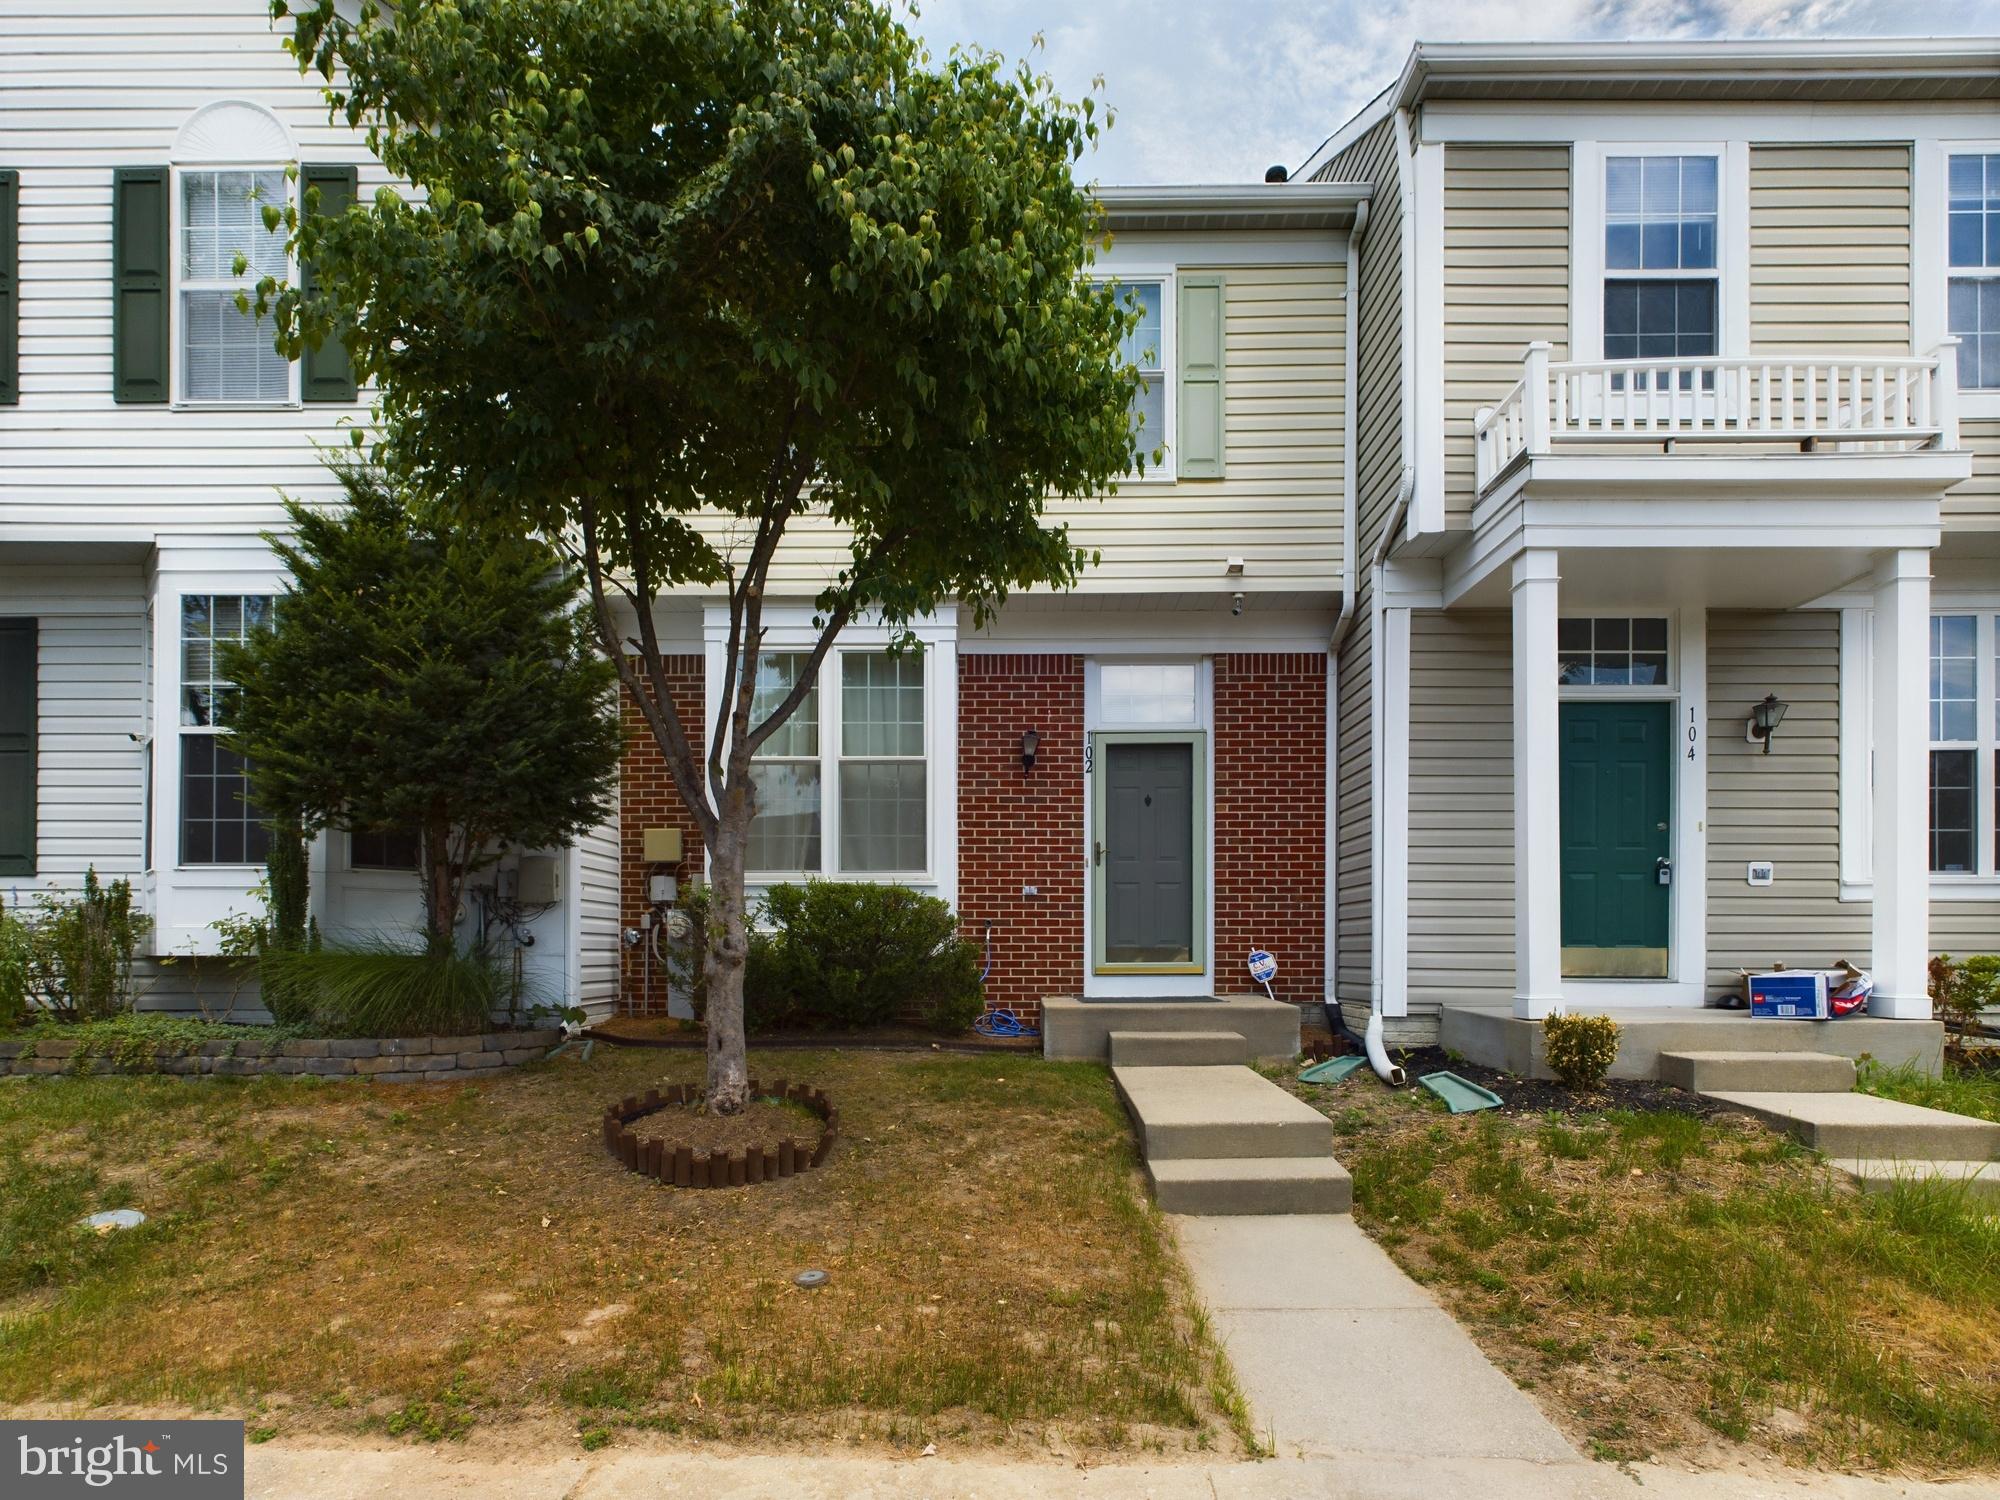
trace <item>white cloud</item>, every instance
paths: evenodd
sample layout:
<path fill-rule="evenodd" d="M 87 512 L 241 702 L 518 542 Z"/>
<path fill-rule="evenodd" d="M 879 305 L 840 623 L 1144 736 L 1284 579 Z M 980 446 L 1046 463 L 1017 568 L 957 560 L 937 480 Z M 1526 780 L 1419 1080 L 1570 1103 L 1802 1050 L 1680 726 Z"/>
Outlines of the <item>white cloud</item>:
<path fill-rule="evenodd" d="M 1319 142 L 1395 77 L 1414 41 L 1895 34 L 1909 29 L 1909 0 L 1485 0 L 1231 0 L 1225 4 L 1164 0 L 925 0 L 914 28 L 939 51 L 954 43 L 978 43 L 1014 59 L 1030 57 L 1067 98 L 1079 98 L 1099 79 L 1117 121 L 1083 170 L 1101 182 L 1256 181 L 1271 163 L 1299 164 Z M 1966 35 L 1994 30 L 1998 19 L 1991 0 L 1929 0 L 1922 13 L 1929 35 Z"/>

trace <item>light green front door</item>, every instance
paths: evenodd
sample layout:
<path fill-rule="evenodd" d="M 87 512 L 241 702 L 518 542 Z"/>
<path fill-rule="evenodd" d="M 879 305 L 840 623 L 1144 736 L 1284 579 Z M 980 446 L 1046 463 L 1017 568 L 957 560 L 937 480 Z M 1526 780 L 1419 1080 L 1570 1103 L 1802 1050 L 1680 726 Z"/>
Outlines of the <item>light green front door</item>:
<path fill-rule="evenodd" d="M 1668 974 L 1671 897 L 1671 705 L 1665 702 L 1577 701 L 1560 706 L 1561 845 L 1563 974 L 1576 977 L 1662 978 Z"/>

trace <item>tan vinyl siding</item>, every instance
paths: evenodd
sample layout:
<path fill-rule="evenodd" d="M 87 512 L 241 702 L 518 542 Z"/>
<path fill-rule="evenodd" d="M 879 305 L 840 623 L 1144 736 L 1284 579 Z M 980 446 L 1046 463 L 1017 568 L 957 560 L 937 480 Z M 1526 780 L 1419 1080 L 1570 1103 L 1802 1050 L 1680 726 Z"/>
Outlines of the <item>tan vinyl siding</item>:
<path fill-rule="evenodd" d="M 1052 500 L 1048 518 L 1068 525 L 1075 545 L 1102 552 L 1101 562 L 1084 573 L 1077 592 L 1131 595 L 1159 591 L 1327 592 L 1340 572 L 1345 289 L 1341 263 L 1246 267 L 1182 261 L 1179 271 L 1218 272 L 1225 277 L 1224 474 L 1220 479 L 1129 483 L 1104 500 Z M 846 531 L 814 517 L 792 527 L 773 568 L 776 589 L 817 591 L 849 558 Z M 1232 584 L 1223 575 L 1228 557 L 1244 558 L 1245 578 Z M 722 522 L 703 525 L 720 546 L 730 539 Z M 739 529 L 736 545 L 746 550 L 753 536 Z"/>
<path fill-rule="evenodd" d="M 1911 159 L 1908 145 L 1752 146 L 1749 167 L 1750 329 L 1753 352 L 1856 352 L 1898 357 L 1911 354 Z"/>
<path fill-rule="evenodd" d="M 1506 1003 L 1514 992 L 1512 675 L 1511 622 L 1506 611 L 1415 612 L 1412 618 L 1409 888 L 1409 1004 L 1412 1015 L 1435 1012 L 1448 1002 Z"/>
<path fill-rule="evenodd" d="M 1356 268 L 1360 326 L 1357 330 L 1357 560 L 1360 587 L 1352 628 L 1339 654 L 1336 807 L 1336 989 L 1350 1022 L 1364 1018 L 1370 1004 L 1373 939 L 1372 872 L 1373 855 L 1371 708 L 1373 658 L 1368 565 L 1397 493 L 1402 470 L 1401 187 L 1392 121 L 1386 118 L 1330 161 L 1318 180 L 1368 182 L 1373 188 L 1369 221 Z"/>
<path fill-rule="evenodd" d="M 1970 480 L 1947 493 L 1944 502 L 1944 513 L 1947 525 L 1951 530 L 1982 531 L 2000 530 L 2000 417 L 1962 418 L 1960 424 L 1961 444 L 1972 451 L 1973 472 Z"/>
<path fill-rule="evenodd" d="M 1708 962 L 1711 994 L 1738 983 L 1736 969 L 1782 961 L 1793 967 L 1828 966 L 1842 956 L 1864 966 L 1868 963 L 1870 915 L 1867 904 L 1839 900 L 1839 615 L 1831 612 L 1782 613 L 1715 611 L 1708 615 Z M 1744 739 L 1742 728 L 1752 706 L 1769 692 L 1791 705 L 1769 757 Z M 1776 866 L 1775 884 L 1751 888 L 1744 871 L 1750 860 L 1771 860 Z"/>
<path fill-rule="evenodd" d="M 1570 156 L 1568 147 L 1474 146 L 1448 144 L 1444 152 L 1443 338 L 1445 495 L 1448 528 L 1468 526 L 1474 499 L 1474 422 L 1479 408 L 1498 404 L 1519 379 L 1521 358 L 1527 344 L 1540 338 L 1554 345 L 1552 359 L 1567 358 L 1569 339 L 1570 259 Z"/>

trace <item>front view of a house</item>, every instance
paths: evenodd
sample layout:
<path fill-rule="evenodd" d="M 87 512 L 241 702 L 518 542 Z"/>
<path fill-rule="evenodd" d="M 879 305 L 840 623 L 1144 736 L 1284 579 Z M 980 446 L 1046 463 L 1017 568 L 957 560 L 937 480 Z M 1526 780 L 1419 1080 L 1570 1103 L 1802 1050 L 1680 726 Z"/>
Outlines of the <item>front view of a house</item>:
<path fill-rule="evenodd" d="M 1050 503 L 1095 562 L 1072 593 L 1017 595 L 983 629 L 953 610 L 922 621 L 914 654 L 865 620 L 843 632 L 796 715 L 759 750 L 751 886 L 818 878 L 898 882 L 944 897 L 986 954 L 988 1003 L 1246 994 L 1252 949 L 1276 955 L 1275 996 L 1428 1041 L 1462 1015 L 1541 1016 L 1556 1007 L 1701 1007 L 1739 987 L 1739 969 L 1852 961 L 1873 971 L 1877 1015 L 1926 1016 L 1929 955 L 2000 948 L 2000 73 L 1990 43 L 1419 46 L 1394 84 L 1286 180 L 1225 187 L 1103 188 L 1107 238 L 1096 265 L 1143 309 L 1125 352 L 1146 378 L 1135 413 L 1160 457 L 1105 498 Z M 233 300 L 243 272 L 285 269 L 249 206 L 294 192 L 285 169 L 337 198 L 385 179 L 272 40 L 262 4 L 242 0 L 196 22 L 203 67 L 123 47 L 114 18 L 0 29 L 0 85 L 19 101 L 0 126 L 0 878 L 12 892 L 127 875 L 153 914 L 156 957 L 218 951 L 214 922 L 249 901 L 262 857 L 213 649 L 253 628 L 283 584 L 259 532 L 284 522 L 276 493 L 331 498 L 318 455 L 369 413 L 338 361 L 289 365 Z M 493 880 L 535 895 L 535 959 L 566 999 L 597 1014 L 677 1009 L 657 933 L 704 861 L 699 836 L 636 713 L 615 821 L 572 848 L 518 854 Z M 335 832 L 319 842 L 315 900 L 324 926 L 355 931 L 415 908 L 407 848 Z M 846 550 L 829 530 L 787 541 L 757 681 L 767 705 L 791 690 L 814 638 L 811 601 Z M 687 590 L 654 619 L 683 717 L 713 722 L 729 635 L 726 600 Z"/>

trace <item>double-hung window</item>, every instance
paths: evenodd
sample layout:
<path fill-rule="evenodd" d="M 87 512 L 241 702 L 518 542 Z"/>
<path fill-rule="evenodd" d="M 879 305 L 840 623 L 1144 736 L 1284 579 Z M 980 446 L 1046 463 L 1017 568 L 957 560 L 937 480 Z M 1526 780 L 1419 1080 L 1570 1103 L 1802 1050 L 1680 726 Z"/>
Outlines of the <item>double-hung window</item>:
<path fill-rule="evenodd" d="M 1965 389 L 2000 389 L 2000 153 L 1952 155 L 1947 166 L 1947 236 L 1949 269 L 1947 331 L 1958 338 L 1958 384 Z"/>
<path fill-rule="evenodd" d="M 2000 826 L 1996 826 L 1995 808 L 2000 804 L 2000 701 L 1996 701 L 1996 682 L 2000 682 L 2000 613 L 1955 612 L 1934 614 L 1930 626 L 1929 737 L 1930 741 L 1930 867 L 1934 873 L 1989 876 L 2000 874 Z"/>
<path fill-rule="evenodd" d="M 180 809 L 182 865 L 262 864 L 269 852 L 269 833 L 249 792 L 244 759 L 230 744 L 229 717 L 236 689 L 222 673 L 217 657 L 222 644 L 242 641 L 270 623 L 273 600 L 265 595 L 184 595 L 181 600 Z"/>
<path fill-rule="evenodd" d="M 1138 325 L 1124 335 L 1119 351 L 1123 361 L 1139 372 L 1144 385 L 1133 397 L 1129 412 L 1130 421 L 1149 468 L 1162 457 L 1171 465 L 1168 394 L 1170 385 L 1166 372 L 1166 282 L 1162 279 L 1123 278 L 1107 283 L 1124 304 L 1128 299 L 1139 315 Z"/>
<path fill-rule="evenodd" d="M 1605 162 L 1603 356 L 1609 361 L 1670 361 L 1717 355 L 1719 351 L 1718 159 L 1711 155 L 1609 156 Z M 1665 389 L 1665 370 L 1636 372 L 1633 389 Z M 1692 372 L 1682 372 L 1680 389 L 1693 389 Z"/>
<path fill-rule="evenodd" d="M 759 877 L 781 878 L 808 875 L 916 875 L 929 866 L 929 722 L 924 657 L 873 650 L 837 650 L 794 712 L 759 748 L 751 768 L 759 802 L 746 853 L 746 869 Z M 752 720 L 759 723 L 795 686 L 808 661 L 806 654 L 777 652 L 759 657 Z"/>
<path fill-rule="evenodd" d="M 275 350 L 273 320 L 239 310 L 236 300 L 266 275 L 282 277 L 288 269 L 284 235 L 267 230 L 262 216 L 266 206 L 283 206 L 288 198 L 283 168 L 231 169 L 179 171 L 179 399 L 191 403 L 279 404 L 293 399 L 293 365 Z"/>

